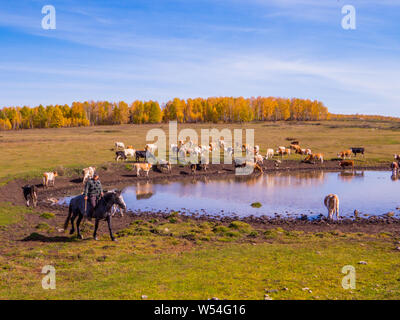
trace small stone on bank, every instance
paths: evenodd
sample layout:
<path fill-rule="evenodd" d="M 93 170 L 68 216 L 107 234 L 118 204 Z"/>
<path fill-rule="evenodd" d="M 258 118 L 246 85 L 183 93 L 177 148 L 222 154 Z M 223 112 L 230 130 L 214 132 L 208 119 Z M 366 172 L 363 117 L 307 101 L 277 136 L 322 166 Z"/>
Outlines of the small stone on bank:
<path fill-rule="evenodd" d="M 367 262 L 365 261 L 359 261 L 358 264 L 365 265 L 367 265 Z"/>

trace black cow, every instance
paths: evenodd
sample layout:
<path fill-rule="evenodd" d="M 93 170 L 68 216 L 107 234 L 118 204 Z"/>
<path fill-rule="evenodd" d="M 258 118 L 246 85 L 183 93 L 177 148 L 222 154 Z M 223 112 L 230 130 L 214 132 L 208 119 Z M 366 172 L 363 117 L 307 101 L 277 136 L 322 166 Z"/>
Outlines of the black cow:
<path fill-rule="evenodd" d="M 138 161 L 142 158 L 143 158 L 145 162 L 147 156 L 147 152 L 145 151 L 136 151 L 135 153 L 136 161 Z"/>
<path fill-rule="evenodd" d="M 365 148 L 358 147 L 356 148 L 351 148 L 352 152 L 355 156 L 359 153 L 360 155 L 361 153 L 363 157 L 364 156 L 365 150 Z"/>
<path fill-rule="evenodd" d="M 116 151 L 116 161 L 117 161 L 121 159 L 123 160 L 127 160 L 127 157 L 124 151 Z"/>
<path fill-rule="evenodd" d="M 22 187 L 23 193 L 23 195 L 26 201 L 26 206 L 29 207 L 32 200 L 32 202 L 33 206 L 36 207 L 37 205 L 38 200 L 37 195 L 37 190 L 35 185 L 24 185 L 26 186 Z"/>

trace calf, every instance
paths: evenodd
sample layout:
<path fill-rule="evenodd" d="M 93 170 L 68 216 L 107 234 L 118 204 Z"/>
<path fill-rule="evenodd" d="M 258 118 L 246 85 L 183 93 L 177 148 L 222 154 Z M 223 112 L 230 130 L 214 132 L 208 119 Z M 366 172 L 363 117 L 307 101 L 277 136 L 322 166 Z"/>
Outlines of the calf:
<path fill-rule="evenodd" d="M 337 195 L 333 194 L 330 194 L 325 197 L 324 202 L 325 205 L 328 210 L 328 218 L 331 220 L 333 220 L 333 215 L 336 214 L 336 219 L 340 218 L 339 217 L 339 199 Z"/>
<path fill-rule="evenodd" d="M 55 182 L 55 177 L 59 176 L 57 175 L 59 174 L 55 171 L 53 172 L 45 172 L 43 175 L 43 186 L 46 188 L 48 188 L 51 184 L 54 188 Z"/>
<path fill-rule="evenodd" d="M 365 150 L 365 148 L 358 147 L 356 148 L 351 148 L 351 150 L 355 157 L 356 156 L 358 155 L 356 154 L 362 154 L 360 155 L 364 156 Z"/>
<path fill-rule="evenodd" d="M 29 207 L 32 200 L 32 203 L 35 208 L 36 207 L 38 202 L 37 193 L 35 185 L 27 185 L 23 187 L 22 186 L 23 194 L 23 195 L 26 201 L 26 206 Z"/>
<path fill-rule="evenodd" d="M 136 174 L 139 178 L 140 174 L 141 169 L 146 174 L 147 178 L 152 167 L 152 164 L 148 163 L 136 163 L 134 164 L 133 165 L 133 170 L 134 168 L 136 170 Z"/>
<path fill-rule="evenodd" d="M 84 185 L 89 179 L 93 178 L 93 177 L 95 173 L 96 168 L 94 167 L 90 167 L 86 168 L 82 170 L 83 175 L 83 179 L 82 181 Z"/>
<path fill-rule="evenodd" d="M 340 160 L 339 165 L 341 168 L 350 167 L 353 169 L 354 169 L 354 161 L 352 160 L 344 160 L 342 161 L 341 162 Z"/>

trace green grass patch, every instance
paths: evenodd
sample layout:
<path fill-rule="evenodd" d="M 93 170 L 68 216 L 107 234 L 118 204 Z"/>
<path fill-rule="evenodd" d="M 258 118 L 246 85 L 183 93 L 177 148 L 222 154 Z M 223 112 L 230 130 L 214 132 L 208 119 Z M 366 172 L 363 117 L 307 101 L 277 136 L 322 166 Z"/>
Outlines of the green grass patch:
<path fill-rule="evenodd" d="M 31 213 L 32 213 L 32 209 L 22 206 L 13 206 L 11 203 L 5 202 L 2 203 L 0 203 L 0 226 L 4 226 L 18 222 L 23 219 L 24 214 Z"/>

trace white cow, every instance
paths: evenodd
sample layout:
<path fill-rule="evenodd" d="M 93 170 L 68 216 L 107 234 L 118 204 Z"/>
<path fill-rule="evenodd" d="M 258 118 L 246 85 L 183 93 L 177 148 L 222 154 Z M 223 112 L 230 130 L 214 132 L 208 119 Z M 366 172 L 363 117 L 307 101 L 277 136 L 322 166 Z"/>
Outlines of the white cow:
<path fill-rule="evenodd" d="M 268 148 L 267 151 L 265 158 L 266 159 L 272 158 L 274 155 L 274 150 L 272 148 Z"/>
<path fill-rule="evenodd" d="M 134 149 L 128 148 L 130 149 L 125 149 L 124 151 L 125 155 L 127 158 L 130 157 L 136 157 L 136 150 Z"/>
<path fill-rule="evenodd" d="M 45 172 L 43 175 L 43 186 L 46 188 L 50 186 L 50 185 L 54 186 L 55 184 L 55 177 L 59 176 L 57 175 L 59 174 L 55 171 L 53 172 Z"/>

